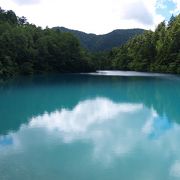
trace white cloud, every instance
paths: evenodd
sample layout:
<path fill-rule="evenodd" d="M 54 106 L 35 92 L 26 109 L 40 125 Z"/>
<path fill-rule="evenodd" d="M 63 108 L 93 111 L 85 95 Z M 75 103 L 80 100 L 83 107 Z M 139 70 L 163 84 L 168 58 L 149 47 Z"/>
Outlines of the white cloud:
<path fill-rule="evenodd" d="M 9 133 L 8 138 L 2 137 L 5 139 L 12 138 L 14 142 L 0 153 L 3 154 L 8 155 L 8 153 L 12 153 L 13 149 L 18 152 L 23 151 L 27 151 L 29 147 L 44 146 L 44 143 L 52 143 L 58 140 L 58 144 L 73 143 L 80 141 L 86 142 L 86 141 L 91 143 L 93 148 L 92 151 L 93 158 L 97 160 L 103 161 L 105 165 L 113 162 L 115 158 L 123 157 L 132 152 L 137 148 L 143 148 L 145 152 L 150 150 L 151 142 L 148 141 L 148 135 L 156 130 L 153 126 L 158 115 L 154 110 L 148 109 L 141 104 L 116 103 L 106 98 L 97 98 L 95 99 L 83 101 L 79 103 L 72 109 L 65 109 L 57 110 L 51 113 L 47 113 L 31 118 L 28 124 L 22 125 L 19 131 L 15 133 Z M 148 150 L 143 144 L 148 142 Z M 36 142 L 32 139 L 36 137 Z M 20 150 L 16 150 L 19 146 Z M 51 142 L 45 142 L 49 140 Z"/>
<path fill-rule="evenodd" d="M 124 115 L 127 114 L 131 115 L 131 113 L 134 113 L 140 110 L 144 107 L 140 104 L 128 104 L 124 103 L 120 104 L 117 104 L 105 98 L 98 98 L 94 100 L 88 100 L 81 102 L 75 106 L 72 110 L 63 109 L 60 111 L 56 111 L 49 114 L 48 113 L 32 118 L 29 124 L 29 127 L 41 127 L 45 128 L 50 131 L 57 130 L 61 132 L 67 133 L 74 137 L 74 133 L 77 134 L 82 133 L 86 133 L 90 127 L 94 125 L 95 124 L 101 124 L 105 122 L 106 121 L 112 120 Z"/>
<path fill-rule="evenodd" d="M 11 0 L 14 2 L 20 5 L 31 4 L 36 4 L 40 2 L 40 0 L 24 0 L 26 1 L 22 0 Z"/>
<path fill-rule="evenodd" d="M 171 166 L 170 171 L 170 175 L 173 177 L 180 178 L 180 161 L 175 161 L 175 163 Z"/>
<path fill-rule="evenodd" d="M 130 4 L 127 4 L 125 7 L 125 8 L 127 12 L 124 12 L 123 17 L 125 19 L 129 19 L 136 20 L 141 23 L 145 25 L 152 25 L 153 23 L 153 17 L 151 13 L 150 13 L 148 9 L 145 5 L 144 2 L 138 1 L 134 2 Z"/>
<path fill-rule="evenodd" d="M 163 17 L 156 13 L 156 0 L 118 0 L 75 0 L 77 1 L 71 0 L 41 0 L 40 2 L 37 0 L 30 0 L 26 1 L 20 0 L 0 0 L 2 8 L 14 10 L 19 16 L 25 16 L 30 22 L 43 27 L 50 26 L 48 27 L 59 26 L 64 26 L 68 28 L 76 29 L 91 33 L 95 33 L 100 34 L 109 32 L 115 29 L 124 28 L 141 28 L 154 29 L 156 24 L 163 20 Z"/>
<path fill-rule="evenodd" d="M 116 103 L 104 97 L 80 102 L 72 109 L 62 109 L 51 113 L 47 113 L 31 118 L 28 124 L 22 125 L 20 129 L 16 132 L 9 133 L 7 136 L 0 136 L 0 162 L 0 166 L 4 166 L 3 161 L 3 157 L 8 159 L 7 163 L 11 161 L 11 155 L 14 153 L 23 153 L 27 155 L 29 153 L 33 150 L 37 150 L 41 149 L 42 153 L 47 153 L 47 147 L 53 148 L 62 143 L 74 143 L 79 141 L 84 142 L 90 142 L 92 149 L 93 160 L 101 162 L 104 166 L 108 166 L 115 159 L 120 158 L 124 158 L 130 168 L 134 168 L 139 174 L 139 165 L 137 168 L 130 164 L 128 157 L 134 156 L 138 159 L 142 154 L 142 157 L 147 157 L 148 163 L 148 167 L 153 166 L 157 166 L 157 171 L 149 171 L 149 168 L 140 163 L 142 170 L 142 172 L 148 175 L 151 174 L 153 179 L 157 177 L 157 173 L 164 171 L 168 178 L 180 178 L 180 156 L 179 152 L 180 146 L 179 139 L 180 133 L 180 129 L 179 125 L 174 124 L 157 139 L 149 139 L 147 135 L 157 130 L 155 124 L 162 120 L 155 110 L 146 108 L 141 104 L 136 104 Z M 32 155 L 33 156 L 25 156 L 34 160 L 34 162 L 41 163 L 35 160 L 36 156 Z M 173 156 L 176 161 L 171 161 Z M 138 154 L 133 154 L 134 152 L 138 152 Z"/>
<path fill-rule="evenodd" d="M 17 147 L 25 149 L 18 150 L 16 152 L 23 151 L 33 144 L 33 146 L 37 146 L 36 145 L 31 136 L 35 134 L 38 144 L 39 142 L 43 143 L 47 138 L 45 136 L 53 137 L 54 136 L 59 139 L 59 143 L 72 143 L 78 141 L 85 140 L 89 141 L 94 145 L 93 152 L 94 157 L 101 158 L 105 160 L 111 160 L 115 157 L 130 152 L 140 140 L 142 136 L 139 136 L 138 131 L 141 131 L 141 125 L 139 122 L 139 116 L 142 117 L 141 113 L 145 110 L 144 116 L 142 121 L 146 118 L 148 118 L 151 112 L 144 108 L 142 104 L 137 104 L 115 103 L 109 99 L 103 98 L 95 98 L 97 99 L 83 101 L 76 105 L 72 110 L 64 109 L 58 110 L 51 113 L 45 113 L 41 115 L 31 118 L 27 125 L 22 125 L 19 131 L 15 133 L 11 133 L 6 137 L 1 137 L 6 143 L 6 139 L 11 139 L 12 143 L 6 146 L 5 145 L 5 149 L 0 147 L 1 153 L 6 155 L 12 151 L 16 147 L 15 152 Z M 37 134 L 32 132 L 36 129 L 38 129 Z"/>
<path fill-rule="evenodd" d="M 159 116 L 158 115 L 153 109 L 152 111 L 152 116 L 149 117 L 148 121 L 146 121 L 146 122 L 142 128 L 142 132 L 147 135 L 151 134 L 154 130 L 155 130 L 153 126 L 154 122 L 154 119 Z"/>

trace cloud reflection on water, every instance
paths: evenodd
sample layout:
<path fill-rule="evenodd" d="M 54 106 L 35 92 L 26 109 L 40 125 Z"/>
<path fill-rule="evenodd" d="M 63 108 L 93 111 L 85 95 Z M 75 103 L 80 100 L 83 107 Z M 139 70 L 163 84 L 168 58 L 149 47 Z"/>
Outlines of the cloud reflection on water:
<path fill-rule="evenodd" d="M 3 137 L 3 139 L 7 139 L 12 138 L 12 145 L 13 145 L 17 142 L 22 144 L 21 148 L 31 142 L 29 136 L 34 134 L 35 129 L 38 129 L 38 136 L 46 131 L 47 131 L 46 136 L 54 136 L 59 137 L 62 143 L 72 143 L 76 141 L 90 141 L 94 146 L 94 156 L 99 157 L 104 150 L 104 159 L 110 159 L 110 156 L 119 154 L 128 153 L 136 143 L 136 139 L 138 139 L 138 126 L 141 124 L 137 123 L 141 117 L 143 122 L 149 115 L 148 110 L 144 111 L 144 108 L 142 104 L 116 103 L 106 98 L 97 98 L 92 100 L 86 100 L 79 103 L 71 110 L 69 109 L 65 109 L 57 110 L 51 113 L 47 113 L 47 112 L 42 115 L 36 116 L 31 118 L 28 124 L 23 124 L 18 132 L 9 134 L 8 137 Z M 42 143 L 42 139 L 41 141 L 38 143 Z M 13 140 L 15 137 L 16 141 Z M 16 147 L 20 145 L 19 143 Z"/>
<path fill-rule="evenodd" d="M 134 153 L 137 149 L 141 149 L 144 153 L 148 153 L 150 151 L 155 154 L 160 153 L 160 156 L 170 157 L 171 153 L 175 153 L 178 158 L 180 158 L 176 151 L 179 147 L 176 136 L 180 133 L 180 127 L 171 125 L 167 118 L 165 116 L 162 118 L 157 114 L 155 110 L 146 108 L 141 104 L 117 103 L 105 98 L 98 98 L 90 100 L 86 100 L 79 103 L 72 109 L 65 109 L 57 110 L 51 113 L 45 113 L 42 115 L 32 117 L 27 125 L 26 124 L 22 125 L 19 131 L 10 134 L 6 136 L 0 137 L 0 155 L 10 153 L 17 150 L 18 147 L 26 151 L 34 146 L 49 143 L 53 143 L 49 137 L 58 138 L 60 139 L 59 143 L 75 143 L 79 141 L 87 142 L 93 144 L 93 158 L 110 164 L 115 158 L 124 157 L 129 154 Z M 175 164 L 170 166 L 170 174 L 176 176 L 180 177 L 176 170 L 179 169 L 179 164 L 175 162 Z M 168 145 L 166 154 L 162 153 L 165 142 Z M 173 138 L 173 142 L 170 142 L 171 138 Z M 13 150 L 14 145 L 17 148 Z M 8 149 L 7 152 L 6 145 Z"/>
<path fill-rule="evenodd" d="M 65 140 L 70 139 L 68 140 L 72 140 L 77 138 L 74 136 L 82 134 L 82 135 L 81 139 L 87 137 L 90 132 L 90 131 L 94 131 L 98 126 L 98 129 L 105 130 L 104 128 L 99 126 L 109 122 L 110 121 L 115 120 L 115 119 L 122 120 L 128 115 L 129 116 L 143 109 L 143 105 L 139 104 L 131 104 L 121 103 L 123 104 L 114 103 L 111 101 L 107 99 L 103 98 L 98 98 L 94 100 L 88 100 L 81 102 L 72 109 L 73 110 L 64 109 L 50 113 L 46 113 L 42 115 L 38 116 L 32 118 L 28 126 L 32 128 L 35 127 L 41 127 L 51 131 L 55 130 L 58 131 L 62 132 L 62 135 Z"/>

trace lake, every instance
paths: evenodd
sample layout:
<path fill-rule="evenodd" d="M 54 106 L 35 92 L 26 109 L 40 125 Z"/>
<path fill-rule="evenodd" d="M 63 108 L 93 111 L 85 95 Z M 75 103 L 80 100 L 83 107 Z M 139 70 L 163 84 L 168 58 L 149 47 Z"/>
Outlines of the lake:
<path fill-rule="evenodd" d="M 0 180 L 7 180 L 76 180 L 169 180 L 180 179 L 180 77 L 172 75 L 154 74 L 130 72 L 108 71 L 99 71 L 98 73 L 84 74 L 50 75 L 48 76 L 42 75 L 30 77 L 20 77 L 5 82 L 1 82 L 0 87 Z"/>

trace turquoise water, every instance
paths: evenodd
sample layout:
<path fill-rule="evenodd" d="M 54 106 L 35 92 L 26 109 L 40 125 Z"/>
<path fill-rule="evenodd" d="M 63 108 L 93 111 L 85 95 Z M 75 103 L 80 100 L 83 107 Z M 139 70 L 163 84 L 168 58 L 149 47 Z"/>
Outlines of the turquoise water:
<path fill-rule="evenodd" d="M 21 77 L 0 84 L 0 180 L 7 180 L 75 180 L 116 180 L 120 179 L 125 180 L 167 180 L 180 179 L 180 80 L 179 76 L 134 73 L 110 72 L 99 72 L 99 74 L 63 75 L 40 76 L 28 77 Z"/>

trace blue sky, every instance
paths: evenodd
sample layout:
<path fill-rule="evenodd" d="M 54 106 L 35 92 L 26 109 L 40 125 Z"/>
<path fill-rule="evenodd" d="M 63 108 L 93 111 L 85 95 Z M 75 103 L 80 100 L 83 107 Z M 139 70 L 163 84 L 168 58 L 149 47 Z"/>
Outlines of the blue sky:
<path fill-rule="evenodd" d="M 157 13 L 161 14 L 165 19 L 165 20 L 169 20 L 169 19 L 172 15 L 173 14 L 173 10 L 176 9 L 176 3 L 170 0 L 165 0 L 161 1 L 158 2 L 162 3 L 156 8 Z M 176 14 L 175 12 L 174 14 Z"/>
<path fill-rule="evenodd" d="M 38 25 L 36 26 L 46 27 L 63 26 L 69 28 L 83 31 L 89 33 L 104 34 L 116 29 L 139 28 L 150 29 L 154 30 L 158 24 L 164 20 L 168 20 L 172 14 L 177 15 L 180 11 L 180 0 L 0 0 L 0 5 L 2 8 L 7 10 L 10 9 L 14 10 L 18 16 L 25 16 L 29 22 Z"/>

